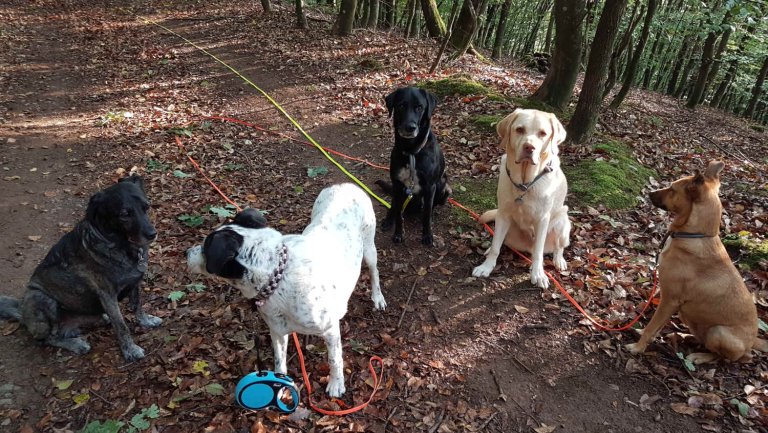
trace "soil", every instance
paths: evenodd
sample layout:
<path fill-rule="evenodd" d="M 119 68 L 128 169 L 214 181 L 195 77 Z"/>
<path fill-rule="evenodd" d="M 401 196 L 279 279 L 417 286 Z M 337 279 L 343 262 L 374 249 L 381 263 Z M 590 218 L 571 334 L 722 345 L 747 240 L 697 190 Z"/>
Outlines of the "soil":
<path fill-rule="evenodd" d="M 346 101 L 337 70 L 354 67 L 358 55 L 384 56 L 392 49 L 372 42 L 355 52 L 348 49 L 352 41 L 328 42 L 327 50 L 292 44 L 291 12 L 280 8 L 270 17 L 262 16 L 257 6 L 209 2 L 141 2 L 128 12 L 122 2 L 8 0 L 0 8 L 0 61 L 7 66 L 0 74 L 0 132 L 2 176 L 0 198 L 0 271 L 3 295 L 21 296 L 30 273 L 53 243 L 81 218 L 89 196 L 127 172 L 136 172 L 145 177 L 160 238 L 152 247 L 149 272 L 143 293 L 146 310 L 165 319 L 159 330 L 133 329 L 136 340 L 149 355 L 140 362 L 124 364 L 110 329 L 95 329 L 87 334 L 93 352 L 81 357 L 35 344 L 16 322 L 0 322 L 0 421 L 3 431 L 78 431 L 93 420 L 127 420 L 153 403 L 162 409 L 151 431 L 353 431 L 392 432 L 427 431 L 550 432 L 664 432 L 700 431 L 703 424 L 728 432 L 742 428 L 734 418 L 700 419 L 674 413 L 669 404 L 685 398 L 666 378 L 612 345 L 637 338 L 630 333 L 610 336 L 583 325 L 570 306 L 548 291 L 530 287 L 526 265 L 505 252 L 491 280 L 468 278 L 481 259 L 450 208 L 439 208 L 435 218 L 436 248 L 421 247 L 418 223 L 406 224 L 406 245 L 393 245 L 386 233 L 378 235 L 379 263 L 388 310 L 371 313 L 366 271 L 343 324 L 349 405 L 366 399 L 367 356 L 374 353 L 385 359 L 385 387 L 367 410 L 341 419 L 306 414 L 291 418 L 271 412 L 250 412 L 237 408 L 230 397 L 237 379 L 255 367 L 250 335 L 258 331 L 268 341 L 264 327 L 235 291 L 215 281 L 195 279 L 185 272 L 184 253 L 222 220 L 200 209 L 224 204 L 193 169 L 167 129 L 179 128 L 186 147 L 223 189 L 239 203 L 268 211 L 269 221 L 285 233 L 298 233 L 308 221 L 312 200 L 325 185 L 348 180 L 311 147 L 231 123 L 200 119 L 204 115 L 219 114 L 243 119 L 291 135 L 292 129 L 262 96 L 210 59 L 161 29 L 136 19 L 134 12 L 148 16 L 205 45 L 284 104 L 316 140 L 346 153 L 386 165 L 391 144 L 389 131 L 377 125 L 340 121 L 360 117 L 359 107 L 326 104 L 328 100 Z M 320 341 L 311 337 L 304 341 L 315 383 L 328 370 Z M 360 164 L 342 163 L 369 185 L 387 173 Z M 179 215 L 204 215 L 204 223 L 196 228 L 182 225 Z M 310 179 L 306 168 L 327 166 L 329 173 Z M 331 406 L 317 382 L 314 399 Z M 462 150 L 446 144 L 449 161 Z M 210 383 L 221 384 L 223 393 L 205 391 Z M 184 299 L 169 301 L 171 291 L 184 291 Z M 198 293 L 186 285 L 203 282 L 206 290 Z M 291 358 L 289 371 L 298 378 L 296 360 Z M 308 61 L 296 61 L 303 49 Z M 376 206 L 380 220 L 386 209 Z M 284 46 L 269 42 L 280 37 Z M 178 177 L 173 169 L 192 177 Z"/>

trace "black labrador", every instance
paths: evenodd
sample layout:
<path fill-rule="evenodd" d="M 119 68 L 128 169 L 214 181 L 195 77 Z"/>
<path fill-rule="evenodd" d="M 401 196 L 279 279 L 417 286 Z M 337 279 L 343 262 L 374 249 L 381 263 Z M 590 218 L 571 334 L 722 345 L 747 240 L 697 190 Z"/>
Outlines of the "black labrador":
<path fill-rule="evenodd" d="M 435 96 L 425 90 L 413 87 L 399 88 L 385 97 L 386 105 L 393 122 L 395 134 L 395 143 L 391 153 L 390 170 L 391 185 L 381 181 L 376 183 L 391 193 L 393 198 L 392 205 L 382 225 L 383 230 L 388 231 L 395 223 L 394 243 L 403 243 L 403 212 L 422 212 L 422 244 L 430 246 L 433 244 L 432 224 L 432 213 L 434 204 L 445 204 L 451 192 L 445 171 L 445 159 L 435 136 L 431 129 L 431 118 L 437 103 Z M 409 196 L 412 196 L 405 210 L 404 205 Z"/>
<path fill-rule="evenodd" d="M 137 176 L 130 176 L 90 197 L 85 218 L 55 244 L 34 271 L 22 300 L 0 296 L 0 318 L 18 318 L 34 338 L 49 345 L 66 349 L 79 354 L 87 353 L 91 347 L 80 335 L 79 325 L 101 319 L 104 312 L 114 328 L 123 357 L 129 362 L 144 358 L 144 350 L 134 343 L 120 310 L 118 302 L 127 296 L 140 325 L 150 328 L 159 326 L 162 320 L 143 311 L 140 300 L 139 287 L 147 270 L 148 246 L 155 240 L 157 233 L 148 216 L 149 205 L 144 190 L 143 180 Z"/>

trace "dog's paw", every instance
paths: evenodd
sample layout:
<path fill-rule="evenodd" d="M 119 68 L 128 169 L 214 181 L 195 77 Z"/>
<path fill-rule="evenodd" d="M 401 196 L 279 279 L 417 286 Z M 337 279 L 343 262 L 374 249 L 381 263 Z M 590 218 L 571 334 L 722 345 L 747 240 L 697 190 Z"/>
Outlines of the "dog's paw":
<path fill-rule="evenodd" d="M 81 334 L 81 330 L 77 327 L 70 327 L 66 328 L 62 328 L 61 331 L 61 336 L 64 338 L 72 338 L 79 337 Z"/>
<path fill-rule="evenodd" d="M 380 291 L 378 293 L 376 292 L 373 293 L 372 298 L 374 305 L 374 309 L 377 310 L 383 310 L 386 308 L 387 304 L 383 294 L 382 295 Z"/>
<path fill-rule="evenodd" d="M 472 274 L 475 277 L 489 277 L 494 267 L 493 263 L 484 262 L 484 263 L 478 266 L 473 269 Z"/>
<path fill-rule="evenodd" d="M 690 361 L 694 364 L 697 365 L 709 363 L 717 361 L 720 358 L 717 354 L 709 352 L 695 352 L 697 353 L 692 353 L 686 356 L 686 360 Z"/>
<path fill-rule="evenodd" d="M 64 347 L 74 353 L 79 355 L 83 355 L 90 352 L 91 348 L 90 344 L 82 338 L 75 337 L 73 338 L 67 338 L 61 341 L 65 344 L 60 347 Z"/>
<path fill-rule="evenodd" d="M 631 354 L 635 354 L 635 355 L 643 353 L 645 351 L 646 347 L 645 345 L 642 345 L 638 342 L 636 343 L 627 344 L 625 347 Z"/>
<path fill-rule="evenodd" d="M 395 234 L 392 239 L 393 243 L 399 244 L 404 242 L 404 238 L 402 233 L 398 234 Z"/>
<path fill-rule="evenodd" d="M 344 385 L 343 378 L 338 379 L 331 379 L 328 384 L 326 390 L 329 396 L 336 398 L 340 397 L 344 394 L 346 390 Z"/>
<path fill-rule="evenodd" d="M 139 317 L 138 316 L 138 321 L 141 326 L 147 328 L 155 328 L 161 325 L 163 321 L 161 318 L 149 314 L 145 314 Z"/>
<path fill-rule="evenodd" d="M 144 358 L 145 356 L 144 350 L 139 346 L 133 343 L 131 343 L 120 348 L 122 352 L 124 359 L 128 362 L 132 362 L 137 361 Z"/>
<path fill-rule="evenodd" d="M 549 286 L 549 280 L 542 266 L 534 266 L 531 270 L 530 280 L 532 284 L 543 289 L 547 289 Z"/>
<path fill-rule="evenodd" d="M 426 234 L 422 235 L 421 243 L 426 246 L 433 246 L 433 241 L 434 243 L 433 236 L 430 232 L 429 234 Z"/>
<path fill-rule="evenodd" d="M 566 271 L 568 266 L 566 260 L 562 257 L 555 257 L 553 260 L 554 267 L 559 271 Z"/>

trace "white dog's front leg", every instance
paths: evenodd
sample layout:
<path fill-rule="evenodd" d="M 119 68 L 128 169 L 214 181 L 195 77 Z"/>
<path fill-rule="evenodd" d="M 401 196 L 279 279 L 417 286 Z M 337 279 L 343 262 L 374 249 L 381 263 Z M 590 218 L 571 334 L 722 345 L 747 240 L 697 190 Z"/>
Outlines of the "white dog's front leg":
<path fill-rule="evenodd" d="M 330 330 L 323 335 L 325 341 L 328 354 L 328 359 L 330 367 L 330 375 L 328 384 L 326 390 L 330 397 L 339 397 L 343 395 L 345 391 L 343 367 L 342 347 L 339 326 L 337 322 Z"/>
<path fill-rule="evenodd" d="M 474 268 L 472 275 L 476 277 L 489 277 L 494 268 L 502 245 L 510 228 L 510 224 L 508 220 L 499 213 L 497 213 L 495 223 L 495 231 L 491 246 L 486 252 L 486 259 L 482 264 Z"/>
<path fill-rule="evenodd" d="M 543 257 L 547 233 L 550 219 L 549 216 L 543 216 L 536 224 L 534 228 L 534 246 L 531 259 L 532 261 L 530 278 L 532 284 L 545 289 L 549 287 L 549 280 L 544 270 L 543 263 Z"/>
<path fill-rule="evenodd" d="M 270 332 L 272 342 L 275 368 L 275 372 L 282 374 L 287 374 L 287 356 L 288 334 L 282 335 Z"/>

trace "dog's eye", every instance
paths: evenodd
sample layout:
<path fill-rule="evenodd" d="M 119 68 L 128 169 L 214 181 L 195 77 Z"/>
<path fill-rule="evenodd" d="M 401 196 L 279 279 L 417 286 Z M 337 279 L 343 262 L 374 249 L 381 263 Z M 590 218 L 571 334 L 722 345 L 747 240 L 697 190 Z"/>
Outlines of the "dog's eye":
<path fill-rule="evenodd" d="M 119 214 L 119 217 L 124 218 L 128 217 L 130 214 L 129 210 L 127 209 L 122 209 Z"/>
<path fill-rule="evenodd" d="M 541 130 L 538 132 L 538 136 L 543 138 L 543 137 L 547 136 L 547 135 L 546 131 L 542 130 Z"/>
<path fill-rule="evenodd" d="M 423 111 L 423 106 L 419 105 L 420 106 L 416 106 L 416 110 L 419 112 Z"/>
<path fill-rule="evenodd" d="M 518 127 L 514 130 L 519 134 L 523 134 L 525 132 L 525 128 L 521 126 L 519 127 Z"/>

